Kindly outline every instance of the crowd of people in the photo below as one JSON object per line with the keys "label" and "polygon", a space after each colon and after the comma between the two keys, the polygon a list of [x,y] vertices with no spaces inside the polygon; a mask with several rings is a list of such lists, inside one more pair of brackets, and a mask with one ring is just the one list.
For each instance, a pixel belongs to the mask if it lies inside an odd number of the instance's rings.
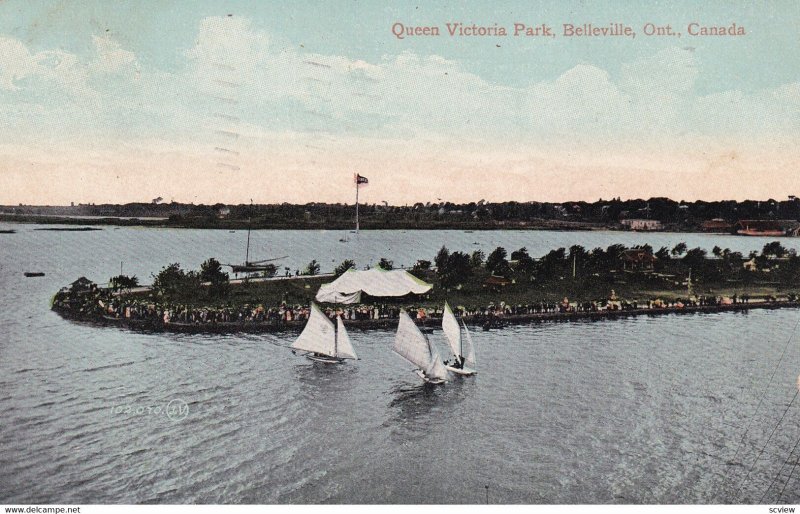
{"label": "crowd of people", "polygon": [[[126,298],[105,294],[97,287],[78,292],[64,290],[54,297],[54,309],[75,312],[87,317],[100,317],[108,319],[143,320],[166,324],[265,323],[276,325],[308,320],[310,312],[309,305],[290,305],[284,302],[277,306],[269,307],[262,305],[243,305],[235,307],[203,307],[163,304],[140,298]],[[694,296],[688,299],[633,301],[618,300],[613,290],[609,298],[597,301],[571,302],[566,298],[559,302],[538,302],[514,305],[503,302],[478,308],[453,307],[455,314],[478,323],[491,324],[508,317],[611,311],[626,311],[648,309],[679,309],[694,307],[747,304],[751,301],[748,295],[725,297]],[[371,320],[398,319],[401,310],[401,306],[384,304],[362,305],[326,307],[322,310],[333,320],[338,313],[344,320],[366,321]],[[442,318],[443,306],[430,307],[406,306],[405,309],[411,317],[420,320]],[[788,301],[797,301],[796,295],[789,295]],[[776,301],[774,297],[765,301]]]}

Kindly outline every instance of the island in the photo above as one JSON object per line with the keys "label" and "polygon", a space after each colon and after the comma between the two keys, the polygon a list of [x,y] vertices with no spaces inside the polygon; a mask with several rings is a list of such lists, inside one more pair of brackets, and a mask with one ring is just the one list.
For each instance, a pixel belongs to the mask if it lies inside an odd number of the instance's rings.
{"label": "island", "polygon": [[[340,313],[348,325],[364,329],[393,327],[402,308],[411,314],[418,324],[436,326],[446,301],[466,323],[490,329],[521,322],[611,319],[624,316],[671,314],[800,306],[796,292],[800,277],[800,257],[774,240],[748,255],[717,247],[712,249],[688,248],[685,243],[654,249],[648,245],[628,247],[620,244],[589,250],[579,245],[555,249],[534,259],[524,247],[510,252],[499,246],[487,255],[478,249],[471,254],[441,248],[431,260],[419,260],[406,271],[432,288],[423,294],[409,294],[397,297],[361,296],[358,304],[323,301],[322,308],[331,318]],[[332,273],[320,274],[320,264],[314,259],[301,273],[277,275],[278,268],[267,264],[260,273],[232,279],[215,258],[207,259],[198,270],[183,270],[178,262],[164,266],[148,287],[140,285],[137,277],[121,275],[110,278],[104,287],[82,276],[53,297],[52,309],[63,317],[76,321],[154,331],[199,332],[265,332],[301,329],[320,288],[355,267],[354,261],[344,260]],[[394,262],[384,257],[377,266],[385,270],[394,270]]]}

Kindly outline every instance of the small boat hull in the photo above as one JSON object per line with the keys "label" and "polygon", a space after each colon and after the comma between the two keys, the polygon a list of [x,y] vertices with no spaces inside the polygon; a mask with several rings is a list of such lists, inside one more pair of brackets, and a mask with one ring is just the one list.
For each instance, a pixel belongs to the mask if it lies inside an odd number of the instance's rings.
{"label": "small boat hull", "polygon": [[442,384],[447,381],[443,379],[431,378],[426,376],[422,370],[418,369],[414,371],[424,382],[429,384],[436,385]]}
{"label": "small boat hull", "polygon": [[477,374],[476,370],[469,368],[457,368],[449,366],[446,366],[446,369],[452,373],[464,376],[472,376]]}
{"label": "small boat hull", "polygon": [[43,272],[24,272],[24,276],[27,277],[40,277],[45,276],[45,273]]}
{"label": "small boat hull", "polygon": [[341,364],[345,361],[343,359],[321,355],[307,354],[306,353],[305,357],[310,360],[315,362],[319,362],[325,364]]}

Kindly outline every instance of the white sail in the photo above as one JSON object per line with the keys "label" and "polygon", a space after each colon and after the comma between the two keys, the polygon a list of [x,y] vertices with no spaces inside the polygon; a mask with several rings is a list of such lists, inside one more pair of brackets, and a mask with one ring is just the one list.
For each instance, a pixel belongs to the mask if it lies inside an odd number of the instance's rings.
{"label": "white sail", "polygon": [[437,350],[424,336],[405,311],[401,311],[397,334],[392,349],[396,353],[421,369],[428,378],[446,379],[447,371],[442,362]]}
{"label": "white sail", "polygon": [[477,365],[474,345],[469,331],[466,325],[462,320],[464,331],[466,336],[463,340],[465,363],[465,367],[476,369]]}
{"label": "white sail", "polygon": [[335,327],[331,320],[323,313],[319,309],[313,302],[311,305],[311,311],[308,322],[299,337],[291,346],[291,348],[304,351],[336,357],[335,344]]}
{"label": "white sail", "polygon": [[358,359],[342,320],[340,316],[337,316],[337,352],[336,357],[348,359]]}
{"label": "white sail", "polygon": [[449,305],[445,302],[442,324],[443,331],[445,334],[449,345],[454,355],[461,357],[464,355],[463,350],[463,346],[460,326]]}
{"label": "white sail", "polygon": [[428,369],[424,369],[425,374],[430,378],[445,380],[447,377],[448,372],[436,347],[431,341],[427,341],[431,357],[430,365]]}

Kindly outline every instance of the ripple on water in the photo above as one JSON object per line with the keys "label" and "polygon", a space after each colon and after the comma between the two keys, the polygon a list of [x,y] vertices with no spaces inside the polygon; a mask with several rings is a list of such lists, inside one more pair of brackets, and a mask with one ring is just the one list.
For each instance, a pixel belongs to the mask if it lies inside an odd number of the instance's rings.
{"label": "ripple on water", "polygon": [[[492,502],[582,503],[725,503],[758,500],[785,461],[800,434],[799,422],[789,413],[756,463],[756,458],[795,391],[800,348],[787,342],[800,313],[790,310],[633,318],[580,323],[543,323],[475,333],[480,374],[431,389],[421,388],[409,365],[391,353],[392,331],[353,331],[351,336],[362,360],[335,367],[317,366],[289,353],[294,334],[218,335],[147,334],[66,322],[48,311],[48,300],[58,288],[82,275],[101,282],[118,272],[119,260],[126,261],[126,272],[145,278],[171,261],[194,269],[211,254],[226,263],[240,257],[228,233],[122,229],[74,236],[49,232],[20,232],[14,245],[0,245],[0,262],[26,262],[35,257],[47,276],[34,284],[0,268],[5,293],[0,302],[0,462],[0,500],[11,503],[308,502],[483,502],[487,484]],[[443,243],[453,250],[511,248],[526,246],[533,255],[573,244],[604,247],[617,242],[671,247],[684,239],[689,246],[728,247],[736,251],[760,250],[764,240],[687,234],[559,233],[366,232],[357,246],[339,244],[340,233],[326,232],[253,231],[252,238],[268,242],[276,255],[292,255],[285,265],[297,268],[322,254],[366,264],[392,247],[398,264],[432,257]],[[189,406],[186,418],[170,419],[162,409],[173,399]],[[800,502],[797,488],[787,487],[782,501]],[[104,259],[108,248],[115,248],[115,259]],[[431,336],[445,350],[441,332]],[[777,485],[765,499],[777,501]],[[786,242],[800,248],[800,239]]]}

